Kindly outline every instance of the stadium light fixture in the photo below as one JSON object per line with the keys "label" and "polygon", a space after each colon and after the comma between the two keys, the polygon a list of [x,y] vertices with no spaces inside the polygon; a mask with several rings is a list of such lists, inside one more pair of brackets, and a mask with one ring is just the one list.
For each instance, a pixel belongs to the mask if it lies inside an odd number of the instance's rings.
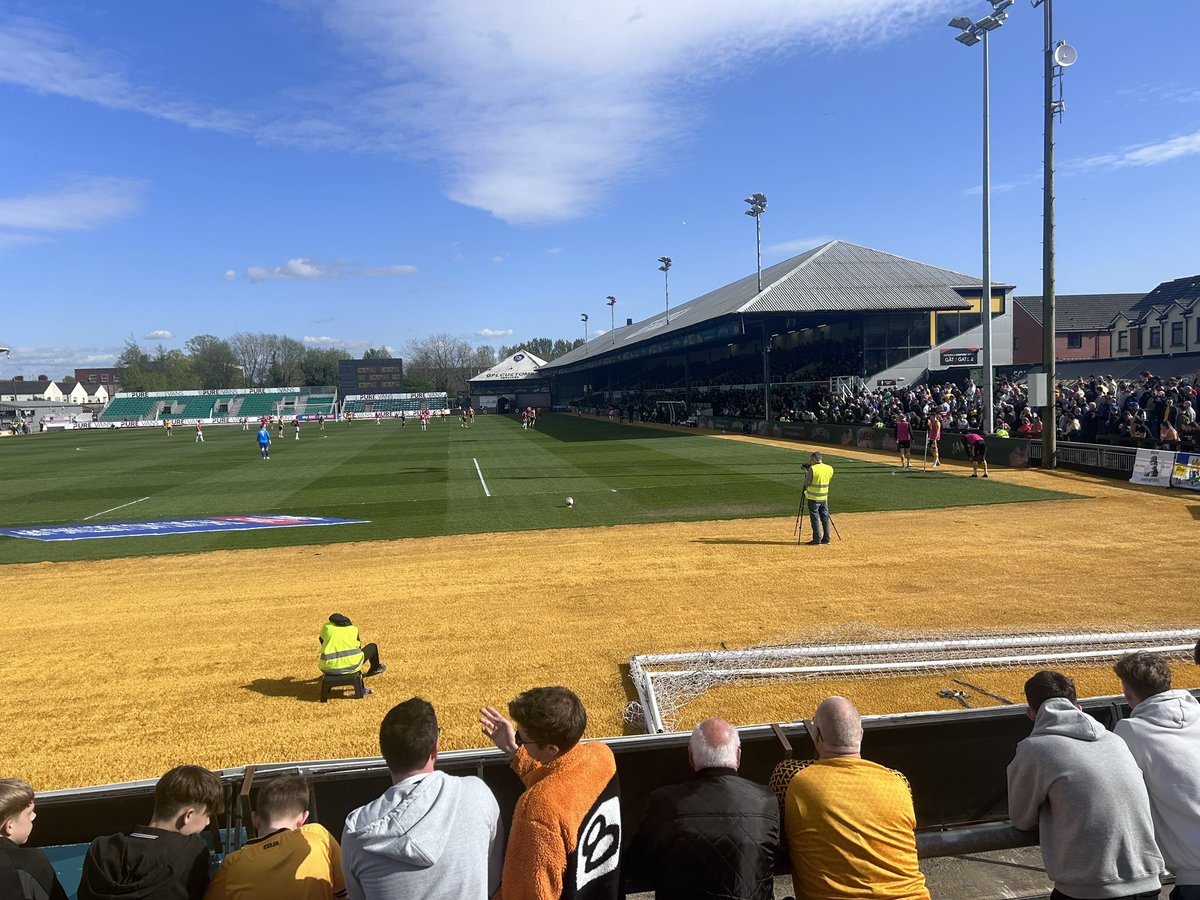
{"label": "stadium light fixture", "polygon": [[666,314],[666,322],[668,325],[670,321],[669,302],[669,278],[668,273],[672,265],[672,261],[670,257],[662,256],[658,260],[661,264],[659,268],[664,274],[664,291]]}
{"label": "stadium light fixture", "polygon": [[745,214],[754,218],[756,226],[757,286],[758,293],[762,292],[761,271],[761,226],[760,219],[767,206],[767,197],[762,192],[755,192],[743,202],[750,204],[750,209],[746,210]]}
{"label": "stadium light fixture", "polygon": [[1003,24],[1007,17],[1006,9],[1013,4],[1013,0],[991,0],[993,13],[974,22],[963,16],[954,17],[949,24],[961,31],[954,39],[968,47],[983,42],[983,135],[982,180],[982,278],[980,304],[983,352],[983,400],[981,429],[984,434],[991,434],[995,424],[993,419],[994,385],[991,304],[992,288],[990,266],[990,97],[989,34]]}
{"label": "stadium light fixture", "polygon": [[587,324],[589,320],[588,314],[584,313],[581,316],[581,320],[584,327],[585,353],[588,340],[588,333]]}
{"label": "stadium light fixture", "polygon": [[611,295],[606,297],[607,303],[610,309],[610,333],[612,336],[612,342],[615,346],[615,306],[617,302],[615,297]]}

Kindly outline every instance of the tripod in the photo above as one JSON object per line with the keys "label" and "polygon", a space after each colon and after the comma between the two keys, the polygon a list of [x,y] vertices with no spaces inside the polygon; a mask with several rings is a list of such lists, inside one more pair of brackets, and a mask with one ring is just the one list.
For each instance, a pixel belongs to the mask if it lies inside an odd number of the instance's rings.
{"label": "tripod", "polygon": [[806,513],[806,497],[802,494],[797,515],[795,532],[797,536],[797,543],[802,543],[803,522],[803,518]]}

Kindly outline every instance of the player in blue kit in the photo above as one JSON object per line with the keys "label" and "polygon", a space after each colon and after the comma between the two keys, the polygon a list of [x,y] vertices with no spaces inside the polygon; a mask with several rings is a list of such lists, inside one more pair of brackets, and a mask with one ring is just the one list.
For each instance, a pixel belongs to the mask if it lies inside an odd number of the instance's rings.
{"label": "player in blue kit", "polygon": [[263,425],[257,433],[257,439],[261,455],[264,460],[270,460],[269,449],[271,441],[270,433],[266,425]]}

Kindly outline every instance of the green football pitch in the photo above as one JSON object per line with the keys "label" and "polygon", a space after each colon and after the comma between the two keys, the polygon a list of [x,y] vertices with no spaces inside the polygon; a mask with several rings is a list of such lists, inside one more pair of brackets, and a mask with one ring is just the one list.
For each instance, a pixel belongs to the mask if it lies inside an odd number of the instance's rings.
{"label": "green football pitch", "polygon": [[[307,424],[297,442],[290,428],[274,438],[269,462],[260,458],[254,433],[232,426],[206,428],[204,444],[194,443],[194,429],[180,427],[171,438],[156,429],[74,431],[0,440],[0,528],[259,514],[314,516],[367,520],[363,524],[50,542],[0,536],[0,562],[59,561],[535,529],[672,521],[788,516],[796,515],[804,456],[794,450],[679,431],[634,427],[564,415],[546,415],[528,432],[513,418],[480,415],[468,430],[455,418],[432,421],[426,433],[414,423],[329,423],[324,431]],[[837,457],[835,449],[825,455],[836,471],[831,504],[833,513],[942,507],[1065,498],[1067,494],[1006,484],[1002,479],[974,480],[942,472],[900,474],[894,466]]]}

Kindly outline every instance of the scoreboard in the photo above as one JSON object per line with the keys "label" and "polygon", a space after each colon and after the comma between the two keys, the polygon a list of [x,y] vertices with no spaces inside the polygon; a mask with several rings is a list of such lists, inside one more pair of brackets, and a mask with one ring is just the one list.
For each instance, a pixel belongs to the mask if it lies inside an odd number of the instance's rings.
{"label": "scoreboard", "polygon": [[404,387],[402,359],[373,359],[367,360],[353,359],[339,360],[339,389],[342,396],[370,393],[377,394],[403,393]]}

